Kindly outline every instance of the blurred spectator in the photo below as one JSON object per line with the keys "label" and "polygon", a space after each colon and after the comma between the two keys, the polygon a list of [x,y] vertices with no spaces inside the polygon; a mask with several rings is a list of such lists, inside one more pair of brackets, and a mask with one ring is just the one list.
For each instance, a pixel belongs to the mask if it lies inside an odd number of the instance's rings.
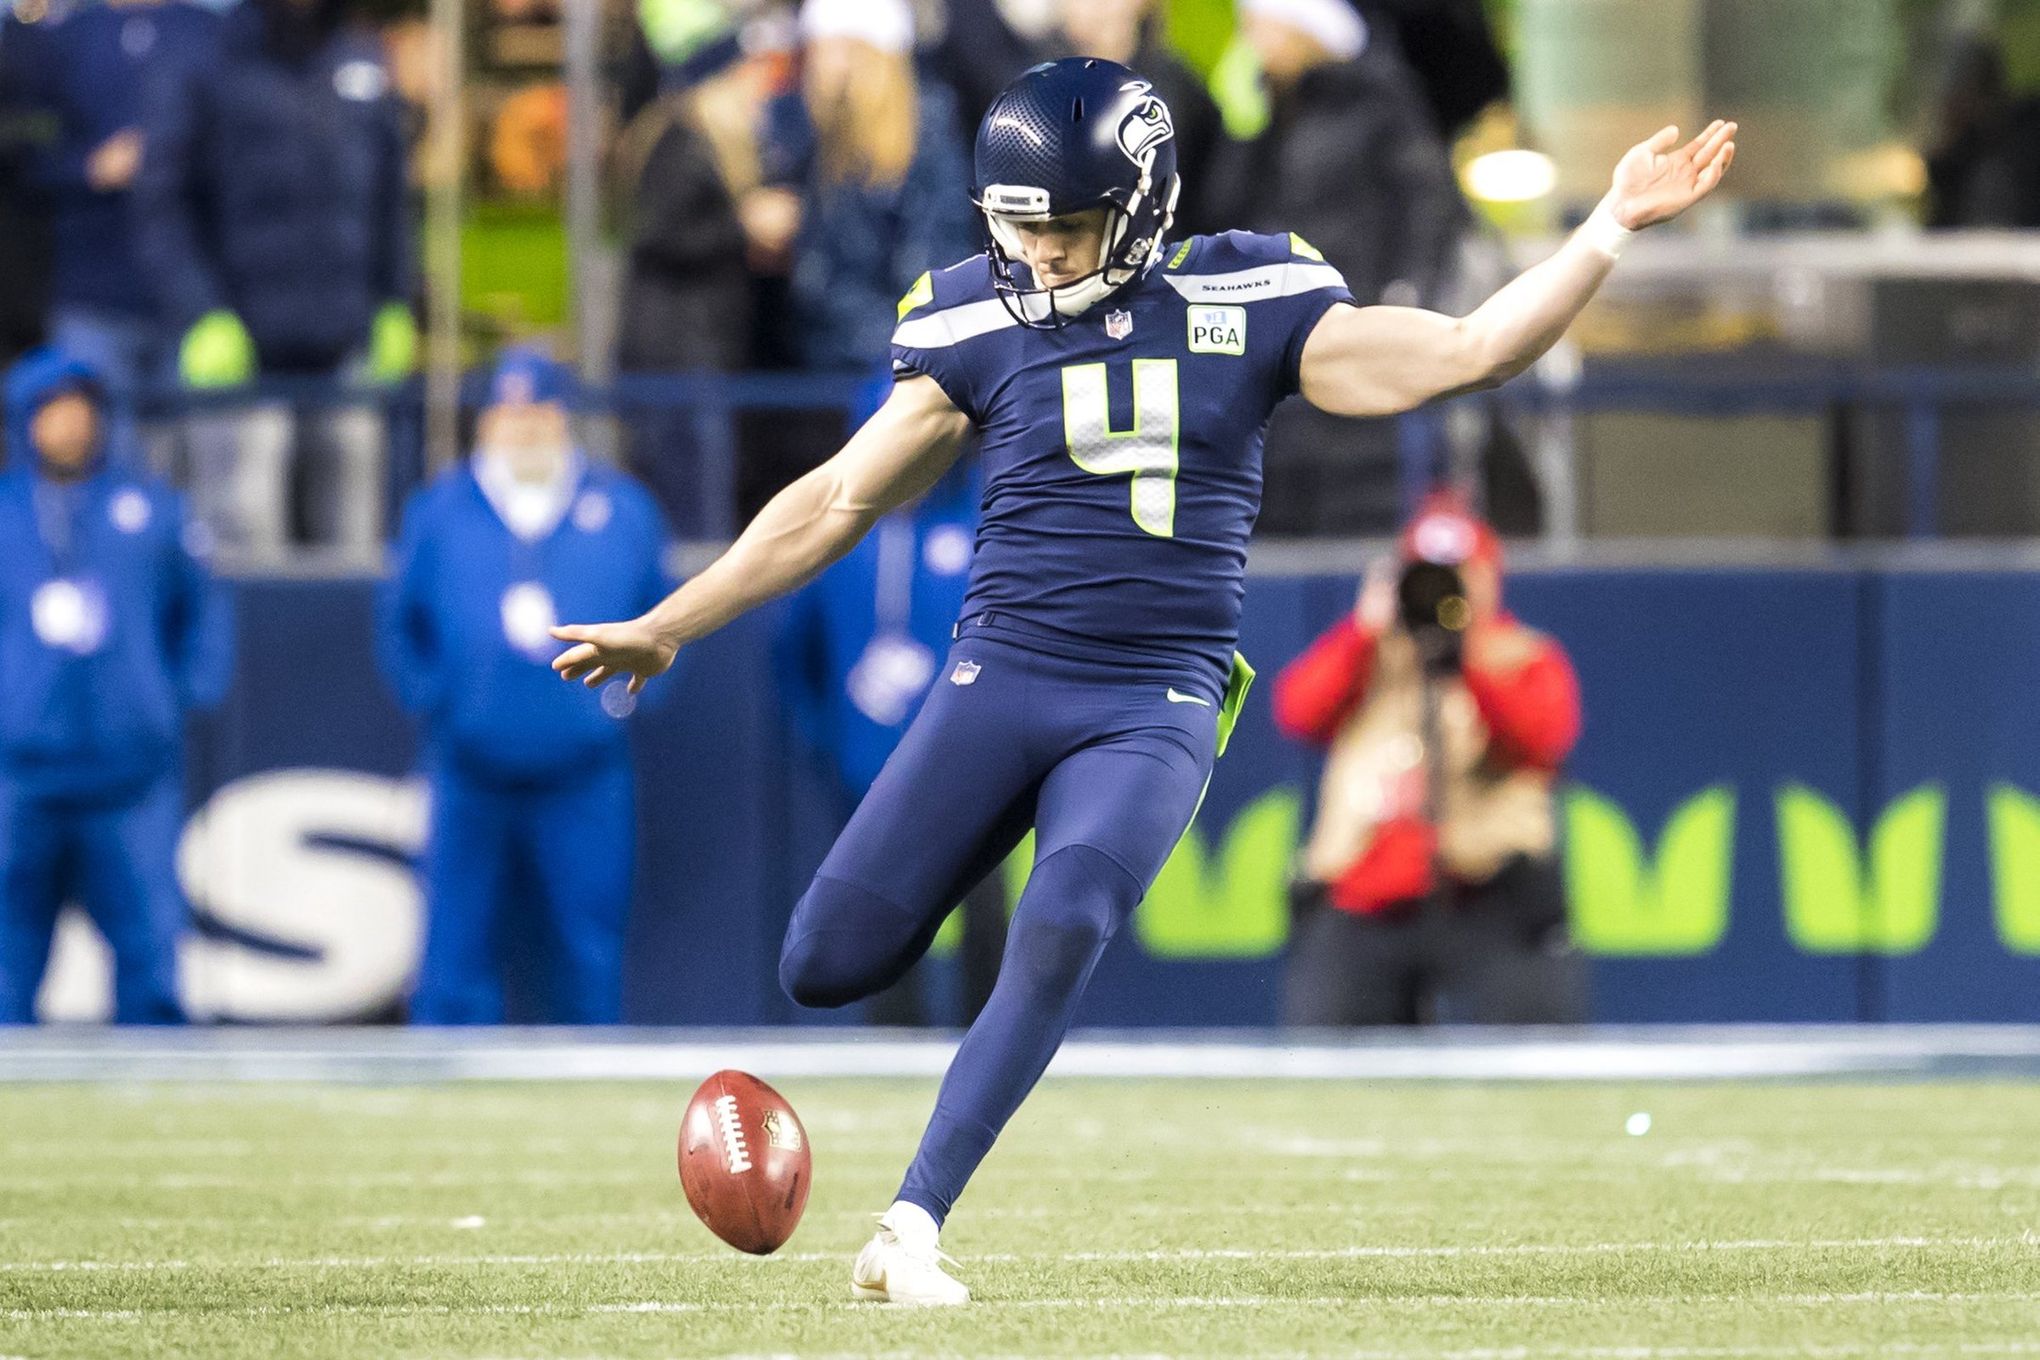
{"label": "blurred spectator", "polygon": [[144,87],[217,56],[220,22],[217,16],[183,0],[108,0],[72,8],[34,25],[11,17],[0,45],[0,61],[21,109],[46,121],[45,137],[28,166],[30,179],[48,196],[53,216],[49,340],[101,373],[117,405],[127,407],[142,390],[168,379],[169,367],[153,315],[155,302],[129,241],[130,195],[144,152],[138,123]]}
{"label": "blurred spectator", "polygon": [[410,1016],[422,1024],[500,1023],[505,1017],[503,925],[523,883],[543,901],[548,1019],[556,1023],[614,1023],[620,1017],[623,932],[631,891],[635,831],[633,769],[624,721],[636,702],[621,685],[599,693],[561,684],[549,666],[559,647],[549,632],[563,618],[635,617],[669,592],[663,527],[653,503],[629,477],[589,461],[574,445],[567,407],[572,385],[566,368],[532,350],[506,352],[493,376],[472,459],[415,494],[406,508],[397,556],[379,608],[380,657],[403,707],[423,721],[433,816],[423,869],[428,931]]}
{"label": "blurred spectator", "polygon": [[[620,307],[617,367],[624,375],[740,371],[752,365],[753,294],[748,259],[754,250],[767,255],[785,251],[798,208],[790,192],[763,188],[757,135],[770,91],[769,58],[748,58],[725,19],[719,29],[704,22],[685,30],[697,40],[692,48],[669,36],[662,52],[662,93],[639,113],[623,136],[617,160],[630,197],[627,262]],[[705,504],[708,484],[691,412],[655,407],[632,421],[631,462],[682,535],[699,536],[732,528],[722,520],[732,508]],[[746,226],[779,214],[784,226],[765,225],[756,243]],[[760,211],[761,196],[774,201]]]}
{"label": "blurred spectator", "polygon": [[1929,197],[1927,225],[1932,228],[2040,228],[2040,100],[2015,97],[2008,87],[2002,52],[1996,40],[1974,34],[1957,42],[1940,95],[1938,139],[1927,155]]}
{"label": "blurred spectator", "polygon": [[[345,25],[342,0],[248,0],[228,16],[221,57],[156,86],[144,104],[145,154],[134,192],[140,262],[156,287],[186,386],[202,391],[238,388],[258,377],[400,380],[414,368],[418,337],[410,306],[416,285],[413,215],[401,112],[375,35]],[[299,441],[291,407],[269,402],[242,414],[193,422],[191,475],[198,507],[226,544],[275,551],[292,537],[292,462],[305,463],[304,514],[313,538],[363,552],[376,550],[382,537],[383,437],[374,405],[323,404]],[[311,458],[293,460],[293,445],[319,445]]]}
{"label": "blurred spectator", "polygon": [[[963,604],[976,531],[979,491],[973,465],[961,461],[920,503],[886,517],[849,554],[791,599],[775,641],[775,659],[784,703],[800,737],[827,761],[838,779],[844,817],[860,802],[906,730],[934,680]],[[1006,910],[1002,881],[996,872],[968,892],[962,904],[963,1013],[956,1022],[966,1026],[976,1018],[996,981],[1005,938]],[[925,1024],[918,969],[872,1002],[871,1021],[890,1024]]]}
{"label": "blurred spectator", "polygon": [[1227,229],[1239,224],[1214,220],[1204,205],[1214,191],[1213,156],[1225,135],[1220,112],[1202,80],[1162,43],[1159,0],[1061,0],[1061,25],[1068,54],[1100,57],[1129,67],[1151,81],[1170,112],[1175,131],[1177,162],[1183,186],[1175,217],[1174,237]]}
{"label": "blurred spectator", "polygon": [[545,81],[509,93],[496,112],[489,135],[488,163],[497,185],[514,196],[534,198],[556,194],[567,172],[568,146],[568,93],[565,84]]}
{"label": "blurred spectator", "polygon": [[1277,679],[1275,720],[1288,735],[1328,749],[1316,819],[1303,851],[1284,1013],[1292,1025],[1412,1024],[1436,1018],[1485,1023],[1556,1023],[1585,1018],[1582,964],[1569,945],[1555,850],[1554,782],[1580,728],[1578,685],[1558,643],[1523,626],[1503,608],[1501,546],[1492,529],[1448,496],[1435,498],[1404,532],[1398,576],[1372,574],[1353,615],[1342,618]]}
{"label": "blurred spectator", "polygon": [[1485,0],[1357,0],[1359,9],[1373,31],[1387,30],[1424,96],[1433,121],[1448,143],[1457,139],[1487,107],[1508,97],[1510,86],[1509,66],[1496,40]]}
{"label": "blurred spectator", "polygon": [[[1228,151],[1218,215],[1227,227],[1298,234],[1341,271],[1359,304],[1439,305],[1469,217],[1444,146],[1408,71],[1394,51],[1370,42],[1368,28],[1345,0],[1241,0],[1244,31],[1263,64],[1273,97],[1271,124],[1255,142]],[[1345,420],[1293,402],[1278,411],[1266,438],[1264,499],[1258,526],[1264,534],[1384,534],[1393,530],[1401,510],[1395,422]]]}
{"label": "blurred spectator", "polygon": [[190,548],[195,539],[174,493],[109,454],[103,381],[92,368],[54,349],[33,352],[9,373],[5,395],[9,467],[0,477],[0,763],[0,1023],[31,1022],[59,910],[73,899],[83,905],[112,949],[116,1021],[171,1024],[183,1019],[176,988],[176,947],[189,915],[173,868],[184,808],[181,762],[185,713],[218,703],[230,678],[230,614]]}
{"label": "blurred spectator", "polygon": [[803,67],[801,106],[808,124],[799,231],[794,247],[793,291],[802,362],[815,369],[878,370],[887,360],[896,304],[922,272],[958,262],[979,250],[979,235],[969,196],[969,174],[948,90],[915,77],[912,13],[904,0],[808,0],[802,9]]}
{"label": "blurred spectator", "polygon": [[1020,71],[1048,57],[1060,0],[945,0],[946,21],[929,52],[931,72],[953,93],[956,119],[954,133],[960,145],[970,146],[986,108]]}

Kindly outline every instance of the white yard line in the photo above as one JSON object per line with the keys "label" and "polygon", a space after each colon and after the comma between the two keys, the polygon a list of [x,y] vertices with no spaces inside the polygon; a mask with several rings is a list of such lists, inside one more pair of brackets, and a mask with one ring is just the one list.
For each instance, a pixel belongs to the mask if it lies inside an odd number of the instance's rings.
{"label": "white yard line", "polygon": [[[1985,1293],[1922,1291],[1848,1293],[1689,1293],[1595,1297],[1556,1295],[1396,1295],[1375,1297],[1238,1295],[1074,1297],[975,1300],[971,1307],[980,1311],[1103,1310],[1165,1310],[1312,1309],[1482,1307],[1519,1307],[1592,1309],[1641,1304],[1779,1304],[1814,1307],[1916,1303],[1985,1303],[2040,1302],[2040,1292]],[[627,1303],[580,1305],[515,1305],[355,1304],[218,1308],[206,1306],[138,1309],[6,1309],[0,1317],[18,1321],[57,1319],[128,1321],[190,1313],[211,1317],[440,1316],[582,1316],[604,1314],[859,1312],[876,1306],[846,1302],[729,1301],[709,1303],[651,1300]]]}
{"label": "white yard line", "polygon": [[[1259,1249],[1201,1248],[1055,1253],[993,1253],[971,1256],[974,1262],[1156,1263],[1216,1260],[1251,1261],[1521,1257],[1617,1254],[1702,1254],[1722,1252],[1985,1249],[2007,1247],[2040,1247],[2040,1240],[2030,1235],[2019,1237],[1933,1237],[1903,1236],[1827,1239],[1754,1239],[1711,1241],[1653,1241],[1485,1245],[1356,1245],[1339,1247]],[[0,1262],[0,1273],[138,1272],[191,1270],[455,1268],[493,1266],[610,1265],[720,1263],[757,1267],[765,1260],[729,1252],[661,1253],[434,1254],[214,1260],[161,1259]],[[784,1263],[808,1263],[846,1258],[848,1253],[812,1252],[779,1254],[768,1259]]]}
{"label": "white yard line", "polygon": [[[1523,1179],[1583,1181],[1599,1184],[1679,1177],[1704,1185],[1931,1186],[1948,1190],[1989,1192],[2040,1187],[2040,1167],[1971,1165],[1939,1168],[1735,1168],[1687,1163],[1647,1162],[1630,1165],[1557,1166],[1531,1161],[1467,1169],[1402,1160],[1391,1166],[1348,1166],[1330,1170],[1306,1165],[1261,1166],[1235,1175],[1240,1181],[1366,1183],[1475,1183]],[[589,1185],[647,1186],[668,1184],[673,1173],[664,1154],[655,1160],[632,1156],[626,1165],[612,1170],[529,1168],[497,1172],[390,1170],[347,1171],[266,1177],[209,1172],[73,1172],[0,1178],[0,1191],[34,1194],[73,1186],[180,1192],[224,1190],[264,1194],[296,1193],[304,1190],[429,1189],[486,1189],[499,1186],[562,1187]],[[1098,1167],[1086,1172],[1087,1180],[1136,1185],[1166,1182],[1179,1173],[1162,1167]],[[831,1154],[829,1164],[838,1173],[861,1176],[895,1168],[899,1158],[891,1153],[866,1157]]]}

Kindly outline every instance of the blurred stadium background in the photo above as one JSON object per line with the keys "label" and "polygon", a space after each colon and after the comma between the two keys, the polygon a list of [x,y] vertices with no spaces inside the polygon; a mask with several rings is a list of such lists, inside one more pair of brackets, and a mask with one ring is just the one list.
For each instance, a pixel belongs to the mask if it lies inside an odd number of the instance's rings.
{"label": "blurred stadium background", "polygon": [[[2008,1021],[2040,1018],[2040,760],[2031,641],[2040,622],[2040,381],[2039,121],[2040,10],[2019,0],[1369,0],[1366,62],[1405,105],[1352,104],[1353,134],[1450,159],[1452,203],[1400,224],[1381,215],[1366,153],[1321,174],[1350,175],[1353,229],[1332,253],[1359,289],[1447,304],[1477,297],[1589,207],[1615,154],[1646,129],[1723,110],[1743,120],[1743,159],[1727,195],[1637,246],[1568,344],[1508,390],[1414,415],[1392,432],[1307,430],[1270,454],[1270,512],[1254,564],[1244,650],[1280,666],[1342,610],[1375,547],[1434,485],[1463,487],[1511,539],[1511,604],[1572,654],[1587,717],[1558,798],[1572,939],[1591,963],[1591,1016],[1602,1021]],[[884,355],[815,297],[879,297],[929,264],[880,239],[901,201],[838,203],[779,124],[800,99],[800,33],[791,7],[687,0],[564,7],[545,0],[443,0],[428,13],[389,2],[348,13],[404,115],[408,226],[392,235],[419,259],[420,376],[392,387],[266,371],[246,390],[144,367],[125,388],[153,457],[203,501],[202,420],[264,397],[268,411],[374,404],[386,454],[366,523],[391,525],[406,494],[464,449],[463,382],[508,341],[540,341],[578,368],[582,443],[643,473],[669,512],[684,573],[776,486],[827,453],[866,400]],[[371,661],[371,605],[387,532],[324,534],[305,504],[281,538],[220,536],[241,644],[224,706],[190,723],[178,877],[195,913],[180,972],[194,1018],[294,1022],[399,1018],[418,954],[424,906],[410,866],[427,834],[416,739]],[[644,1025],[802,1022],[771,982],[780,923],[841,815],[832,771],[796,734],[760,616],[701,646],[656,714],[637,721],[642,846],[629,920],[624,1016]],[[1290,927],[1285,885],[1311,795],[1312,755],[1274,730],[1262,691],[1190,841],[1093,989],[1086,1018],[1099,1024],[1268,1024]],[[1271,191],[1268,168],[1332,114],[1270,88],[1227,0],[1154,5],[1142,42],[1215,109],[1196,211],[1283,197],[1331,247],[1345,210],[1311,205],[1307,170]],[[96,6],[18,0],[9,22],[7,335],[17,352],[66,315],[67,200],[47,187],[72,111],[27,76]],[[1051,0],[956,0],[915,10],[923,163],[953,199],[976,106],[1028,55],[1070,50]],[[105,959],[82,915],[67,915],[41,1005],[54,1018],[107,1014]],[[142,293],[99,303],[161,333],[171,325],[140,250]],[[1352,494],[1330,494],[1310,449],[1336,446]],[[728,241],[689,242],[679,225],[737,220]],[[1428,231],[1431,265],[1379,240]]]}
{"label": "blurred stadium background", "polygon": [[[793,5],[754,0],[404,0],[308,6],[323,84],[395,129],[395,171],[355,165],[346,127],[279,124],[297,187],[237,201],[233,180],[275,167],[179,139],[194,69],[211,69],[224,31],[289,36],[288,0],[14,0],[0,35],[0,358],[52,341],[100,347],[113,427],[133,455],[187,492],[238,637],[222,703],[188,715],[178,760],[176,992],[190,1030],[120,1032],[104,933],[70,905],[32,1008],[50,1026],[0,1035],[0,1352],[30,1355],[1169,1352],[1517,1356],[2032,1353],[2035,1186],[2028,1115],[2040,1016],[2040,0],[1360,0],[1362,51],[1282,49],[1250,12],[1323,35],[1303,0],[914,0],[906,51],[892,50],[889,5],[832,4],[858,74],[828,73]],[[776,985],[779,938],[856,785],[853,754],[814,726],[853,681],[827,660],[812,694],[787,650],[813,601],[744,619],[695,649],[628,722],[636,841],[617,1031],[405,1030],[428,923],[429,751],[377,662],[378,608],[404,503],[466,457],[503,348],[536,344],[571,367],[578,445],[646,483],[668,522],[667,570],[697,570],[773,490],[829,454],[882,388],[892,304],[920,272],[976,247],[964,203],[969,130],[992,93],[1031,59],[1125,41],[1200,140],[1188,225],[1299,231],[1371,299],[1465,308],[1585,217],[1620,152],[1662,124],[1739,118],[1741,155],[1724,194],[1634,245],[1572,337],[1522,380],[1381,426],[1277,417],[1241,646],[1272,677],[1351,610],[1362,577],[1441,486],[1505,535],[1511,608],[1571,657],[1585,721],[1551,795],[1563,923],[1532,944],[1577,966],[1579,1031],[1350,1037],[1279,1029],[1320,762],[1255,694],[1196,824],[1097,974],[1058,1074],[987,1167],[984,1225],[955,1248],[1021,1263],[981,1332],[849,1323],[822,1305],[919,1118],[949,1041],[893,1027],[958,1024],[979,987],[968,930],[946,930],[912,992],[842,1014],[799,1011]],[[664,1140],[694,1079],[726,1064],[785,1080],[818,1136],[816,1220],[774,1276],[714,1253],[677,1208]],[[209,231],[219,269],[360,321],[331,354],[301,362],[244,307],[241,342],[192,297]],[[514,874],[501,943],[511,1025],[561,1018],[543,894]],[[274,473],[281,511],[250,527],[231,484],[297,444],[344,474]],[[1040,1219],[1100,1209],[1126,1221],[1105,1268]],[[281,257],[249,266],[233,202],[280,229]],[[938,578],[957,565],[945,510],[911,542]],[[1215,1078],[1272,1078],[1223,1096],[1241,1125],[1182,1142],[1217,1106]],[[397,207],[381,215],[318,191],[319,169]],[[1206,1250],[1234,1250],[1242,1276],[1212,1281]],[[1119,1140],[1150,1126],[1158,1159]]]}

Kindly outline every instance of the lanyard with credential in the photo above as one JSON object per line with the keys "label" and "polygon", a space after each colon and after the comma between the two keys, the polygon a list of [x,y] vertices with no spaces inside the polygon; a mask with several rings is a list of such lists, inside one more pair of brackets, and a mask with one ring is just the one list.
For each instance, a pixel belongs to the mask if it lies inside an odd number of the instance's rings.
{"label": "lanyard with credential", "polygon": [[51,576],[36,589],[30,603],[30,621],[37,637],[47,646],[83,657],[98,652],[106,642],[112,615],[103,588],[82,567],[80,545],[84,492],[81,487],[38,480],[33,487],[34,513],[38,535],[50,558]]}
{"label": "lanyard with credential", "polygon": [[39,537],[50,555],[53,575],[64,578],[73,574],[76,556],[77,514],[81,496],[78,488],[38,479],[33,486],[35,517]]}
{"label": "lanyard with credential", "polygon": [[874,724],[895,728],[906,720],[934,675],[935,658],[931,650],[912,636],[911,627],[917,535],[911,520],[895,514],[880,523],[875,588],[873,634],[844,679],[851,702]]}

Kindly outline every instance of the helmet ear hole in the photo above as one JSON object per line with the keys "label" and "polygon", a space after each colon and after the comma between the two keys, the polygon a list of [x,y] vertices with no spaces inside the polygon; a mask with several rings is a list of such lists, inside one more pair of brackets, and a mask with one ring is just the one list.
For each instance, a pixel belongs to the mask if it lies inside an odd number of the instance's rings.
{"label": "helmet ear hole", "polygon": [[1078,97],[1072,103],[1072,122],[1081,123],[1085,116],[1085,103],[1082,97]]}

